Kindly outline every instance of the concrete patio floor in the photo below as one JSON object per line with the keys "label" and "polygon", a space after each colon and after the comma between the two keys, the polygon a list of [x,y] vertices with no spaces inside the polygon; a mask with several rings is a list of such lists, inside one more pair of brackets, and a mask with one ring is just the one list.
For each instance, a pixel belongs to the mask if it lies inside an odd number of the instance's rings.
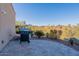
{"label": "concrete patio floor", "polygon": [[23,42],[21,45],[18,40],[13,41],[15,40],[13,40],[8,43],[4,49],[0,52],[0,56],[79,56],[79,51],[77,51],[71,48],[60,43],[54,42],[55,41],[45,40],[40,40],[36,39],[38,40],[31,40],[30,44],[26,43],[28,42]]}

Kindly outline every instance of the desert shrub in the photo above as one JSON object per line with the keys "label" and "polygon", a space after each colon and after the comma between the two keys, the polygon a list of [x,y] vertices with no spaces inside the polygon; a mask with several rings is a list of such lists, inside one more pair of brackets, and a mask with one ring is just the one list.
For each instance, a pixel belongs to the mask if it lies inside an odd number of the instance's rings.
{"label": "desert shrub", "polygon": [[50,38],[52,39],[56,39],[57,37],[57,31],[55,30],[50,30]]}
{"label": "desert shrub", "polygon": [[46,33],[46,37],[48,38],[49,37],[49,33]]}

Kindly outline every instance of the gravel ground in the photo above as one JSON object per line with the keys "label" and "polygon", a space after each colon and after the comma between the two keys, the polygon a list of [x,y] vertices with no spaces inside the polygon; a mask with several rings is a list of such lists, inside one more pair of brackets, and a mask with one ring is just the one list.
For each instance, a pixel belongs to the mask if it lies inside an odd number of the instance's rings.
{"label": "gravel ground", "polygon": [[29,44],[26,42],[22,42],[22,44],[20,44],[18,40],[8,42],[10,43],[8,44],[7,45],[1,52],[0,55],[3,56],[79,56],[79,52],[71,48],[60,43],[54,42],[55,41],[45,40],[40,40],[36,39],[38,40],[31,40],[30,44]]}

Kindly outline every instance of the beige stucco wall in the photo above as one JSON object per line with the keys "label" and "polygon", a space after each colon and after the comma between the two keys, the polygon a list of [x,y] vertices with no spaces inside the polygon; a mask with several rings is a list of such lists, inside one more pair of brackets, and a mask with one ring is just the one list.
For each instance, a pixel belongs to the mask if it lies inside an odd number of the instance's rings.
{"label": "beige stucco wall", "polygon": [[[1,3],[0,4],[0,8],[4,10],[5,10],[6,13],[1,15],[0,16],[0,51],[9,41],[10,40],[15,36],[15,14],[14,10],[12,6],[12,4],[6,3],[7,4]],[[4,41],[4,43],[1,42]]]}

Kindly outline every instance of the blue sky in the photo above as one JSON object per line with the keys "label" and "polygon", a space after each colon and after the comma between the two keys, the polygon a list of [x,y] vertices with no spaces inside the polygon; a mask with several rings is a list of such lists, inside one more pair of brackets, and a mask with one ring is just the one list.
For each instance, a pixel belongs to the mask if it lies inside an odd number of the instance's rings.
{"label": "blue sky", "polygon": [[79,4],[75,3],[76,4],[61,3],[63,4],[59,3],[60,4],[56,3],[24,3],[26,4],[20,3],[15,3],[17,4],[13,4],[14,10],[15,8],[16,16],[16,20],[25,20],[27,24],[38,25],[50,25],[48,24],[53,25],[57,25],[62,24],[60,25],[67,24],[75,24],[79,23]]}

